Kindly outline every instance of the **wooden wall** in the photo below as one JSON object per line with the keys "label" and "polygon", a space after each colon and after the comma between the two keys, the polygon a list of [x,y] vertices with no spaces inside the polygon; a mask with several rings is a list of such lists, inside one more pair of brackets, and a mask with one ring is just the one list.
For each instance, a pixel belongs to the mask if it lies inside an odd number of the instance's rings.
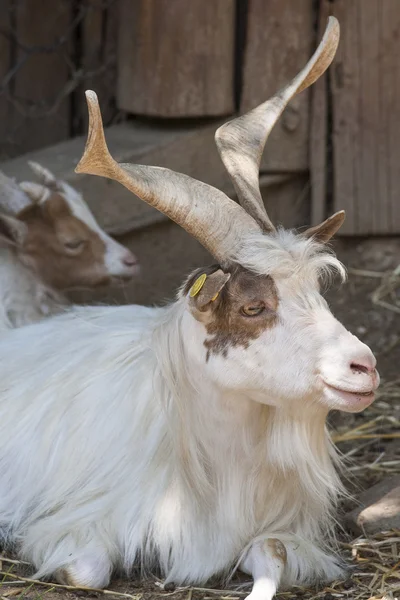
{"label": "wooden wall", "polygon": [[161,117],[199,117],[229,115],[234,112],[234,80],[235,0],[208,1],[200,0],[173,0],[169,2],[156,0],[121,0],[120,4],[118,100],[119,107],[133,114]]}
{"label": "wooden wall", "polygon": [[[303,67],[321,37],[329,13],[338,17],[341,25],[341,43],[332,67],[320,81],[291,102],[271,134],[261,163],[262,193],[271,215],[286,226],[299,226],[320,221],[335,210],[345,208],[348,216],[341,233],[351,235],[400,233],[400,171],[397,167],[400,139],[400,0],[1,0],[0,13],[0,159],[10,158],[85,133],[88,119],[82,91],[95,88],[99,96],[106,125],[129,118],[178,131],[189,123],[206,127],[251,108],[266,99]],[[211,154],[210,135],[206,135],[203,153]],[[219,183],[212,173],[203,173],[201,178]],[[46,19],[41,17],[45,5]],[[182,155],[182,166],[188,163]]]}
{"label": "wooden wall", "polygon": [[[218,0],[211,2],[191,0],[189,11],[187,0],[120,0],[120,11],[118,55],[118,83],[117,104],[119,108],[139,117],[153,117],[174,119],[226,117],[249,110],[270,96],[307,62],[315,43],[313,0],[297,0],[294,11],[294,0]],[[308,146],[310,111],[310,96],[307,90],[288,107],[272,134],[265,151],[261,167],[261,174],[264,183],[263,194],[272,216],[288,227],[299,227],[310,221],[309,166]]]}
{"label": "wooden wall", "polygon": [[[341,41],[332,67],[326,75],[324,82],[314,89],[315,99],[313,128],[311,134],[311,141],[314,145],[314,159],[312,163],[312,170],[315,181],[313,202],[317,218],[322,215],[328,199],[330,210],[346,209],[347,217],[341,234],[400,234],[400,170],[398,166],[400,146],[400,3],[396,0],[321,0],[320,28],[324,26],[328,14],[334,14],[341,24]],[[331,154],[326,159],[327,148]]]}

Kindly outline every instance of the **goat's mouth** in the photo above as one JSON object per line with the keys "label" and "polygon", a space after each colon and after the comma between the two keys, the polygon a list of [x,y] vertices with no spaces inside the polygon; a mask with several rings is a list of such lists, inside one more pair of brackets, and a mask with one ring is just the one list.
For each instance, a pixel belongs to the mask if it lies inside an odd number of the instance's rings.
{"label": "goat's mouth", "polygon": [[375,400],[375,391],[373,388],[366,390],[352,390],[340,388],[324,382],[325,394],[330,402],[334,405],[333,407],[346,412],[360,412],[369,406]]}
{"label": "goat's mouth", "polygon": [[139,275],[140,273],[140,267],[139,265],[130,268],[130,270],[124,273],[114,274],[112,275],[110,279],[112,284],[121,285],[130,281],[135,277]]}

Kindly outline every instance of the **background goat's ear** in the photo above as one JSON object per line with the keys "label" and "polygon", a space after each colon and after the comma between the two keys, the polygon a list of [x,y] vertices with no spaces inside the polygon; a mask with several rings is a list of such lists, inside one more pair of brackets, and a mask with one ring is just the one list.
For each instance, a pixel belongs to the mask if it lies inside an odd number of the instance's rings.
{"label": "background goat's ear", "polygon": [[10,245],[22,246],[26,238],[27,232],[27,227],[25,223],[16,218],[6,215],[0,213],[0,243],[3,244]]}
{"label": "background goat's ear", "polygon": [[230,278],[230,273],[225,273],[219,268],[218,270],[209,275],[203,274],[199,275],[191,286],[188,296],[189,297],[190,307],[199,311],[204,312],[208,310],[208,308],[212,308],[213,302],[216,302],[219,294],[227,282]]}
{"label": "background goat's ear", "polygon": [[301,234],[303,237],[316,239],[316,241],[325,243],[329,241],[341,227],[345,219],[345,211],[343,210],[336,213],[317,226],[311,227]]}

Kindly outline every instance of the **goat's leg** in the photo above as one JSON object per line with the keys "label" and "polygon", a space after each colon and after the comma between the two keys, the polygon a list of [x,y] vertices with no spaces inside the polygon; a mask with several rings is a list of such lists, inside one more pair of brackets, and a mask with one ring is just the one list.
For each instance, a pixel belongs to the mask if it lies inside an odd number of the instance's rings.
{"label": "goat's leg", "polygon": [[242,561],[239,568],[253,577],[254,583],[252,590],[246,600],[272,600],[276,592],[282,576],[287,559],[286,550],[284,545],[281,541],[273,538],[258,542],[252,545],[244,559]]}
{"label": "goat's leg", "polygon": [[77,587],[89,587],[102,589],[108,585],[110,580],[112,569],[112,565],[106,553],[102,551],[97,552],[93,550],[83,555],[64,567],[56,571],[55,577],[58,582],[64,585],[71,585]]}

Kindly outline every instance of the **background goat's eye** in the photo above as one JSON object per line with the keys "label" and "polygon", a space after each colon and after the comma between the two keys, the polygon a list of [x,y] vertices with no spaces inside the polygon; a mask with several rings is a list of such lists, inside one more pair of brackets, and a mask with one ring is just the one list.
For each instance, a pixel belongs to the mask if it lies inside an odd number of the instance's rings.
{"label": "background goat's eye", "polygon": [[247,316],[256,316],[260,314],[265,310],[265,306],[263,305],[255,305],[253,306],[249,305],[251,306],[246,306],[242,307],[242,313]]}
{"label": "background goat's eye", "polygon": [[64,246],[66,250],[72,253],[74,253],[80,251],[83,247],[85,242],[82,240],[70,240],[72,241],[64,242]]}

